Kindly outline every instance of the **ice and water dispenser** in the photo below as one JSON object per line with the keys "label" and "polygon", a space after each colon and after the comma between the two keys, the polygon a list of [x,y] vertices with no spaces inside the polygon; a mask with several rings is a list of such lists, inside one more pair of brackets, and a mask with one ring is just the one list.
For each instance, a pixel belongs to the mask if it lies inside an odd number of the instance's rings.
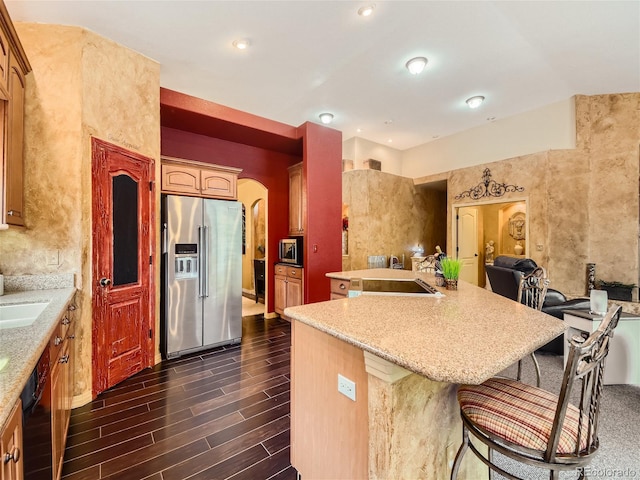
{"label": "ice and water dispenser", "polygon": [[198,244],[175,244],[175,279],[185,279],[198,278]]}

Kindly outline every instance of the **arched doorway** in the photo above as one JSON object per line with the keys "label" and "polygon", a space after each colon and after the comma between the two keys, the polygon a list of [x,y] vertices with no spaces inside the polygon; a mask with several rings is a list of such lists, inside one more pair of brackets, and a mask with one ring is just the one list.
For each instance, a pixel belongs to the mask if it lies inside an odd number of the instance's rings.
{"label": "arched doorway", "polygon": [[269,253],[266,248],[268,235],[267,226],[267,189],[260,183],[251,179],[238,179],[238,200],[242,202],[244,209],[244,224],[242,268],[243,316],[251,316],[265,313],[265,306],[268,295],[266,281],[256,280],[256,269],[266,264]]}

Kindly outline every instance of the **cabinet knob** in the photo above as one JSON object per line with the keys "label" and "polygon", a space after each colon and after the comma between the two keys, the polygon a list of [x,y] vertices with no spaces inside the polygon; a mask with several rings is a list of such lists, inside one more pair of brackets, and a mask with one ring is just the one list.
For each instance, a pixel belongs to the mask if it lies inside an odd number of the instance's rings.
{"label": "cabinet knob", "polygon": [[20,456],[20,449],[14,446],[11,453],[6,453],[5,456],[4,460],[4,464],[8,464],[11,460],[15,463],[19,462]]}
{"label": "cabinet knob", "polygon": [[344,290],[346,287],[344,283],[341,283],[339,287],[341,290]]}
{"label": "cabinet knob", "polygon": [[71,339],[75,339],[75,334],[71,334],[73,335],[70,335],[66,338]]}
{"label": "cabinet knob", "polygon": [[68,311],[75,311],[77,308],[75,304],[72,304],[68,306]]}
{"label": "cabinet knob", "polygon": [[71,323],[68,317],[65,316],[62,320],[62,322],[61,320],[62,325],[69,325]]}
{"label": "cabinet knob", "polygon": [[55,346],[59,346],[62,342],[63,339],[61,337],[57,336],[56,336],[54,340],[54,344]]}
{"label": "cabinet knob", "polygon": [[108,278],[101,278],[99,282],[100,286],[105,287],[109,286],[111,284],[111,280]]}
{"label": "cabinet knob", "polygon": [[14,215],[14,211],[13,210],[9,210],[7,213],[8,216],[12,216]]}
{"label": "cabinet knob", "polygon": [[59,359],[59,363],[63,364],[68,363],[69,359],[69,355],[68,354],[63,356]]}

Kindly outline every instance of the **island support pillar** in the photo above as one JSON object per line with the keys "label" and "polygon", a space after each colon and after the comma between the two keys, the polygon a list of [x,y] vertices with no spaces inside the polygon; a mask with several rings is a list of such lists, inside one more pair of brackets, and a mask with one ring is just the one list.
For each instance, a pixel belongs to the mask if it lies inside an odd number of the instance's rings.
{"label": "island support pillar", "polygon": [[[450,478],[451,470],[456,453],[462,441],[462,427],[456,395],[458,385],[433,381],[365,351],[365,367],[368,377],[369,459],[369,480],[407,478],[440,480]],[[488,479],[488,468],[473,455],[465,455],[458,478],[475,480]]]}

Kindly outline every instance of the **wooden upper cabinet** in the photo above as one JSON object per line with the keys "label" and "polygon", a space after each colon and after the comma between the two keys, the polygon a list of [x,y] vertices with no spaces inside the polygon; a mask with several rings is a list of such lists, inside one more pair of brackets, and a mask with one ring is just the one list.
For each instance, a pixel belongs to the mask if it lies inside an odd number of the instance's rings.
{"label": "wooden upper cabinet", "polygon": [[162,164],[162,182],[161,189],[163,192],[182,193],[193,195],[198,195],[200,192],[200,169],[182,165]]}
{"label": "wooden upper cabinet", "polygon": [[19,226],[24,226],[24,200],[23,196],[24,168],[24,158],[23,154],[24,142],[24,113],[25,77],[14,56],[11,54],[9,63],[8,84],[10,99],[7,106],[7,133],[5,137],[6,141],[6,166],[5,201],[6,223]]}
{"label": "wooden upper cabinet", "polygon": [[4,100],[8,100],[9,97],[8,92],[8,77],[10,49],[7,34],[0,28],[0,99]]}
{"label": "wooden upper cabinet", "polygon": [[0,147],[2,174],[2,180],[0,184],[0,228],[10,225],[25,226],[24,211],[23,185],[24,167],[24,107],[26,82],[25,77],[30,72],[31,68],[10,18],[4,2],[0,1],[0,113],[4,119],[0,122],[2,143]]}
{"label": "wooden upper cabinet", "polygon": [[230,199],[237,200],[237,180],[240,169],[225,167],[198,162],[168,157],[162,157],[162,179],[161,189],[162,193],[177,194],[211,198]]}
{"label": "wooden upper cabinet", "polygon": [[207,197],[235,199],[237,198],[237,173],[230,172],[222,170],[216,170],[202,169],[200,179],[202,195]]}
{"label": "wooden upper cabinet", "polygon": [[302,162],[289,168],[289,235],[304,235],[306,227],[306,199],[302,166]]}

